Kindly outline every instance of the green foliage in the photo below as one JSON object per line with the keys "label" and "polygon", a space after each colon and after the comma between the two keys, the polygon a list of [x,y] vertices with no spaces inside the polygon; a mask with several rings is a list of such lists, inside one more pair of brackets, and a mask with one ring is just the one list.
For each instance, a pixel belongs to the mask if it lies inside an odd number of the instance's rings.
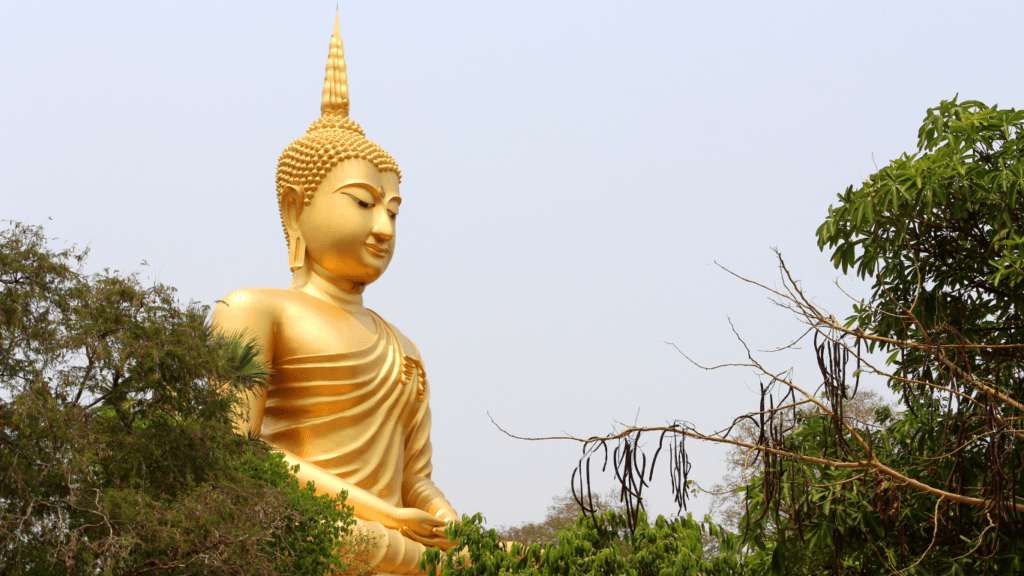
{"label": "green foliage", "polygon": [[[553,498],[553,504],[549,506],[545,519],[540,522],[530,522],[524,523],[519,526],[505,526],[498,529],[497,534],[501,540],[518,542],[522,544],[547,543],[555,541],[559,533],[575,524],[579,516],[583,512],[573,495],[571,490],[567,490],[565,494]],[[620,513],[626,512],[624,506],[617,502],[614,493],[604,496],[600,494],[593,494],[589,504],[598,512],[614,511]]]}
{"label": "green foliage", "polygon": [[[636,576],[657,575],[728,575],[763,572],[766,559],[764,555],[747,556],[738,538],[708,522],[696,522],[689,516],[669,520],[659,516],[653,525],[648,525],[645,514],[640,512],[638,529],[630,534],[628,519],[620,513],[609,511],[592,516],[580,515],[572,526],[560,531],[552,543],[527,545],[502,541],[494,530],[484,530],[481,515],[464,516],[462,524],[451,524],[445,534],[459,545],[446,552],[429,548],[420,567],[433,576],[481,576],[497,574],[546,575],[563,575],[608,574]],[[719,539],[719,553],[709,559],[705,558],[703,543],[706,534]]]}
{"label": "green foliage", "polygon": [[[861,469],[845,469],[794,460],[783,460],[778,478],[779,493],[772,497],[761,474],[745,487],[749,512],[740,525],[755,545],[772,556],[773,574],[882,574],[902,570],[907,574],[947,574],[959,572],[970,574],[1018,574],[1024,547],[1012,533],[1021,528],[1014,518],[998,526],[993,521],[994,512],[935,498],[901,482],[880,474],[869,474]],[[957,464],[953,458],[935,458],[935,439],[921,440],[930,423],[909,415],[873,436],[873,448],[878,459],[914,479],[930,485],[943,485]],[[826,440],[827,417],[815,416],[806,419],[787,439],[791,449],[805,456],[836,459],[840,454],[834,442]],[[982,485],[986,474],[980,462],[967,461],[961,478],[967,487]]]}
{"label": "green foliage", "polygon": [[178,304],[173,289],[161,285],[143,286],[136,275],[82,273],[86,252],[51,250],[40,228],[15,224],[0,234],[0,574],[328,574],[345,568],[352,555],[340,540],[354,521],[342,498],[317,497],[311,484],[301,488],[281,458],[262,443],[234,433],[232,423],[239,409],[239,398],[265,384],[267,370],[256,361],[258,350],[240,338],[223,338],[211,332],[206,306]]}
{"label": "green foliage", "polygon": [[[709,510],[710,515],[723,527],[731,531],[739,531],[740,523],[747,510],[745,486],[751,481],[757,470],[749,449],[742,446],[732,445],[726,455],[727,473],[722,482],[713,485],[709,491],[712,495]],[[843,402],[843,414],[847,422],[868,434],[883,428],[892,421],[892,409],[876,391],[860,390],[857,394]],[[761,430],[753,419],[744,418],[734,426],[729,438],[751,445],[757,444]],[[800,418],[801,423],[810,416],[823,414],[816,406],[807,407],[784,413],[782,424],[789,430],[797,423],[790,420]],[[877,417],[880,412],[884,418]]]}
{"label": "green foliage", "polygon": [[[865,180],[860,189],[848,188],[817,233],[820,248],[831,247],[834,266],[875,280],[871,297],[857,305],[846,325],[857,339],[888,353],[888,385],[901,398],[898,412],[885,408],[875,412],[880,429],[862,431],[863,445],[832,416],[806,413],[777,446],[801,457],[773,458],[746,487],[748,513],[740,525],[755,545],[771,556],[773,573],[900,574],[1020,574],[1024,545],[1019,535],[1024,528],[1024,453],[1021,449],[1024,389],[1024,338],[1020,313],[1024,298],[1021,248],[1024,222],[1024,113],[954,99],[929,110],[920,130],[918,152],[898,158]],[[834,466],[810,458],[839,462],[877,462],[883,466]]]}
{"label": "green foliage", "polygon": [[[851,320],[868,332],[897,339],[925,340],[938,331],[956,332],[966,342],[1020,343],[1020,309],[1024,303],[1022,253],[1024,230],[1024,111],[1000,110],[975,101],[957,102],[955,98],[929,110],[919,131],[918,153],[902,156],[869,177],[859,189],[848,187],[817,232],[819,248],[831,247],[834,266],[875,280],[871,299],[859,306]],[[991,371],[1001,364],[997,353],[968,358],[969,365]],[[901,306],[913,310],[919,323],[905,323]],[[918,370],[923,369],[920,359],[900,360]]]}
{"label": "green foliage", "polygon": [[[532,574],[744,573],[757,574],[1020,574],[1024,548],[1024,428],[1024,331],[1020,314],[1024,298],[1021,246],[1024,239],[1024,113],[954,99],[929,110],[919,133],[918,153],[902,156],[866,179],[860,189],[848,188],[818,231],[819,248],[831,247],[834,266],[874,280],[871,297],[858,303],[844,325],[817,306],[792,276],[780,257],[781,287],[769,288],[774,302],[808,325],[822,378],[815,390],[792,383],[792,372],[770,372],[747,348],[747,361],[729,365],[751,367],[762,377],[760,409],[739,415],[725,433],[701,434],[683,420],[664,426],[630,427],[602,437],[572,438],[586,445],[580,467],[614,443],[612,467],[632,510],[637,510],[647,468],[641,436],[659,432],[658,452],[669,442],[670,472],[678,501],[684,502],[688,464],[683,438],[729,443],[737,449],[733,478],[746,500],[737,524],[748,549],[742,548],[731,534],[718,531],[719,552],[704,558],[692,521],[639,522],[633,535],[615,514],[582,520],[547,546],[506,549],[469,522],[454,532],[471,563],[453,555],[428,559],[443,574],[527,573]],[[897,406],[877,405],[871,414],[863,413],[870,400],[856,395],[864,374],[882,375],[899,399]],[[884,367],[863,353],[864,348],[888,354]],[[615,554],[617,540],[629,554]]]}

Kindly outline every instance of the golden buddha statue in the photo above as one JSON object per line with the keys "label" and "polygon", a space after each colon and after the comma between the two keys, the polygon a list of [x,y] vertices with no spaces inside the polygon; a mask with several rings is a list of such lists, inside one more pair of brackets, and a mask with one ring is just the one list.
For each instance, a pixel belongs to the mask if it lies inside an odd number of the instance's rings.
{"label": "golden buddha statue", "polygon": [[362,291],[386,270],[395,249],[395,226],[400,204],[400,172],[392,156],[366,138],[362,129],[348,117],[349,103],[344,54],[336,15],[321,105],[322,116],[281,154],[277,171],[277,192],[293,278],[290,289],[246,288],[230,293],[214,309],[213,324],[224,333],[244,331],[262,345],[262,358],[272,369],[271,381],[260,397],[248,397],[248,419],[238,427],[256,434],[285,454],[288,464],[299,464],[299,482],[314,481],[318,493],[348,492],[347,503],[353,507],[358,527],[369,532],[377,542],[369,560],[377,572],[415,574],[425,546],[451,547],[443,535],[445,525],[459,517],[431,479],[429,387],[417,346],[363,303]]}

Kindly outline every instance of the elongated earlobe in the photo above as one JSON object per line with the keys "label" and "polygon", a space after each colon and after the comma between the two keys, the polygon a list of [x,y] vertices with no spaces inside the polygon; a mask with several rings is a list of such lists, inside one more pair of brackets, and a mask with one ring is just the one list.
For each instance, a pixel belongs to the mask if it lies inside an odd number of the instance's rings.
{"label": "elongated earlobe", "polygon": [[303,267],[305,254],[306,251],[305,242],[301,235],[297,234],[289,237],[289,267],[293,272]]}
{"label": "elongated earlobe", "polygon": [[305,206],[309,204],[308,194],[304,202],[302,201],[303,195],[302,188],[294,185],[288,185],[280,198],[280,212],[288,240],[289,258],[289,267],[293,272],[303,267],[305,259],[306,244],[302,235],[299,220]]}

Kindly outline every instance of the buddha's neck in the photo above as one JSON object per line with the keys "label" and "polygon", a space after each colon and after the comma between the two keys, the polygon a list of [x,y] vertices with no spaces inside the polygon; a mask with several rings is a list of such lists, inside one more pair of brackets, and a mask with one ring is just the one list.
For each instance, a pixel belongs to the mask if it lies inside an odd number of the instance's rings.
{"label": "buddha's neck", "polygon": [[343,283],[341,287],[338,283],[332,282],[321,273],[315,270],[308,270],[307,283],[299,289],[307,293],[344,309],[351,310],[364,310],[362,292],[365,285],[348,283]]}

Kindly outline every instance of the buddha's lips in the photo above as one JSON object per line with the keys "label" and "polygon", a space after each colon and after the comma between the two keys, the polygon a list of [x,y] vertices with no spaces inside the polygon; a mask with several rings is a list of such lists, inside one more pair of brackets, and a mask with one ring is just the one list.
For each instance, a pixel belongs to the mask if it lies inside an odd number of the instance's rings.
{"label": "buddha's lips", "polygon": [[388,254],[388,250],[384,248],[375,245],[367,244],[366,245],[367,250],[372,254],[379,257],[384,257]]}

